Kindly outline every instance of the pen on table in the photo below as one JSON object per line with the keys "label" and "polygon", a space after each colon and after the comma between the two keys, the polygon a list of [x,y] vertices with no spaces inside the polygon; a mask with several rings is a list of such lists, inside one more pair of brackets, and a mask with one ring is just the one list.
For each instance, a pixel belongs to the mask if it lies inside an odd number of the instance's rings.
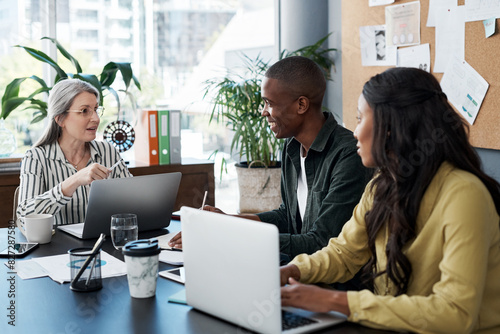
{"label": "pen on table", "polygon": [[204,210],[203,209],[205,205],[208,192],[209,191],[205,191],[204,197],[202,203],[201,208],[200,206],[200,210]]}
{"label": "pen on table", "polygon": [[172,247],[170,248],[160,248],[163,250],[171,251],[175,251],[182,252],[182,249]]}

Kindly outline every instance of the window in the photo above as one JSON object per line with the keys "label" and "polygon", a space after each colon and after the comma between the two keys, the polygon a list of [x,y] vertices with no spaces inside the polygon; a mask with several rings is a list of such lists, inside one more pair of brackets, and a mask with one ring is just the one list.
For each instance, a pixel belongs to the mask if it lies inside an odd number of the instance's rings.
{"label": "window", "polygon": [[82,21],[80,22],[98,22],[98,12],[97,10],[79,9],[77,12],[76,16]]}
{"label": "window", "polygon": [[[132,62],[133,69],[142,86],[142,92],[132,89],[139,109],[156,108],[174,108],[183,110],[183,157],[208,158],[213,151],[228,152],[231,134],[224,128],[208,124],[209,101],[203,99],[204,80],[221,74],[225,67],[239,66],[243,52],[252,57],[259,55],[272,58],[274,50],[274,1],[202,0],[133,0],[54,0],[57,13],[56,38],[67,50],[79,60],[85,72],[97,74],[108,61]],[[11,46],[19,44],[41,49],[45,20],[48,14],[42,9],[40,0],[0,0],[0,27],[4,33],[0,37],[0,48],[2,76],[0,80],[0,90],[2,94],[7,84],[13,79],[22,75],[31,76],[34,68],[38,68],[37,75],[42,75],[41,64],[22,51]],[[6,120],[7,126],[18,135],[18,153],[23,154],[43,130],[43,123],[30,125],[31,112],[15,110]],[[125,111],[120,117],[133,123],[138,118],[131,112]],[[113,121],[118,115],[111,115],[113,108],[106,107],[106,113]],[[230,174],[223,176],[223,181],[231,181],[235,176]],[[73,71],[72,65],[68,64],[68,71]]]}

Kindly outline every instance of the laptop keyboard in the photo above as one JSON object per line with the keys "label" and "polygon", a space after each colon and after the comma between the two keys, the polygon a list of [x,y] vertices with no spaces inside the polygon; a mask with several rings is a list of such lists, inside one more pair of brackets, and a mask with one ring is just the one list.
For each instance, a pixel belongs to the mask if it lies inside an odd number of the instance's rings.
{"label": "laptop keyboard", "polygon": [[282,310],[282,330],[288,330],[299,327],[307,325],[318,322],[318,321],[298,315],[294,313]]}

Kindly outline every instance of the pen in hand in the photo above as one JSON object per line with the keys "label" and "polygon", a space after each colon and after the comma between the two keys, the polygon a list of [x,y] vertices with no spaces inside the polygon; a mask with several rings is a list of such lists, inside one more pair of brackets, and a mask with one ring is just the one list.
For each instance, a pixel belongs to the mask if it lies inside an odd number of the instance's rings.
{"label": "pen in hand", "polygon": [[200,206],[200,210],[204,210],[203,209],[205,205],[208,192],[209,191],[205,191],[204,196],[201,207]]}
{"label": "pen in hand", "polygon": [[115,168],[121,163],[121,160],[118,161],[110,167],[108,169],[110,173],[109,172],[108,179],[111,175],[111,173],[114,169]]}
{"label": "pen in hand", "polygon": [[120,160],[114,164],[110,167],[107,169],[111,170],[111,171],[121,163],[121,160]]}

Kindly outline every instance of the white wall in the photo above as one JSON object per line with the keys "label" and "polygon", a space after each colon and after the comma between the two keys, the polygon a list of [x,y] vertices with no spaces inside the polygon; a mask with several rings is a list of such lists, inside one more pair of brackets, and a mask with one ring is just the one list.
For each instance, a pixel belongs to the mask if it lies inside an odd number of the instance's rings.
{"label": "white wall", "polygon": [[[280,14],[279,32],[280,36],[280,49],[292,51],[314,43],[326,36],[330,31],[332,33],[325,47],[341,49],[341,0],[276,0],[279,2]],[[324,103],[335,116],[338,122],[342,123],[342,82],[341,53],[337,51],[334,55],[336,70],[332,74],[333,81],[328,82]]]}

